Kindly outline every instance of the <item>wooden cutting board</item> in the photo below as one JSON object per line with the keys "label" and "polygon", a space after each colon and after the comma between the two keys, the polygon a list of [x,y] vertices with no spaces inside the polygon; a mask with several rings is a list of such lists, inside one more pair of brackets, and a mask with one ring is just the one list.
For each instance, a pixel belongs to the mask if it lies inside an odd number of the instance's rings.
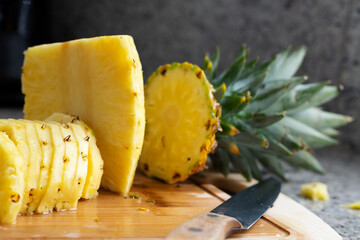
{"label": "wooden cutting board", "polygon": [[[16,224],[10,225],[0,225],[0,237],[5,239],[36,238],[54,239],[75,238],[88,239],[111,238],[127,238],[160,239],[180,224],[200,213],[211,210],[230,196],[212,184],[226,185],[228,191],[238,191],[248,185],[239,175],[233,175],[225,180],[221,175],[213,174],[199,175],[193,180],[197,183],[190,181],[182,184],[168,185],[145,177],[138,173],[135,178],[131,193],[139,195],[140,199],[127,198],[105,191],[101,190],[98,199],[80,201],[76,211],[67,211],[44,215],[18,216]],[[230,238],[249,239],[342,239],[339,235],[324,222],[299,204],[282,194],[272,207],[251,229],[232,236]]]}

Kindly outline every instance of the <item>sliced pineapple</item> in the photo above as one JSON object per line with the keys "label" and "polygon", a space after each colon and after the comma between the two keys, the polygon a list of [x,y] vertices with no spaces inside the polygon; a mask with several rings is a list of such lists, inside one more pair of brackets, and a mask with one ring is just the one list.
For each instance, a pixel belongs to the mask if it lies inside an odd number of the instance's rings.
{"label": "sliced pineapple", "polygon": [[[12,119],[0,119],[0,131],[2,131],[6,133],[9,137],[15,144],[21,155],[22,155],[25,167],[24,170],[24,179],[27,177],[29,165],[30,165],[30,149],[26,132],[26,129],[24,124],[22,124],[16,120]],[[29,191],[27,191],[27,193],[23,195],[22,205],[20,209],[20,212],[25,213],[28,205],[31,200],[29,196]],[[25,181],[25,189],[30,189],[29,183]]]}
{"label": "sliced pineapple", "polygon": [[[76,172],[74,179],[74,185],[71,193],[72,197],[72,201],[69,202],[72,209],[77,208],[78,201],[82,196],[84,187],[86,182],[88,170],[88,165],[89,143],[89,139],[82,127],[76,124],[69,123],[64,125],[68,125],[72,130],[74,134],[74,141],[76,141],[78,150],[78,156]],[[98,180],[98,185],[100,182]]]}
{"label": "sliced pineapple", "polygon": [[33,200],[38,198],[39,185],[40,172],[42,156],[42,150],[40,145],[40,141],[34,124],[30,121],[19,119],[18,122],[24,124],[30,152],[29,159],[29,164],[27,172],[27,176],[25,180],[26,186],[24,194],[29,196],[29,201],[27,204],[23,204],[22,209],[21,207],[20,213],[24,214],[27,213],[31,213],[35,210],[37,202]]}
{"label": "sliced pineapple", "polygon": [[142,69],[138,54],[131,36],[107,36],[88,39],[82,39],[68,42],[42,45],[29,48],[25,53],[22,78],[22,87],[25,98],[24,114],[27,119],[44,119],[54,112],[59,112],[79,115],[96,133],[99,148],[104,161],[104,175],[101,182],[103,187],[116,192],[127,193],[130,189],[142,146],[144,133],[145,121]]}
{"label": "sliced pineapple", "polygon": [[51,135],[51,145],[53,149],[52,162],[50,168],[50,172],[47,189],[37,208],[37,212],[41,213],[52,212],[55,206],[58,206],[63,203],[61,202],[63,193],[62,177],[64,172],[64,167],[65,145],[62,137],[61,130],[59,124],[45,123],[43,127],[45,128],[49,128]]}
{"label": "sliced pineapple", "polygon": [[[89,148],[87,156],[88,156],[88,170],[84,188],[82,194],[82,198],[89,199],[93,198],[97,196],[100,182],[103,172],[103,161],[98,148],[96,144],[96,140],[94,132],[84,122],[80,121],[79,116],[70,116],[65,114],[59,113],[54,113],[45,120],[51,121],[55,121],[62,124],[66,124],[73,123],[80,126],[84,129],[86,135],[84,139],[86,141],[89,143]],[[76,131],[75,130],[74,125],[72,130]]]}
{"label": "sliced pineapple", "polygon": [[[217,104],[212,94],[212,86],[207,80],[202,70],[197,66],[187,63],[176,63],[159,67],[156,72],[151,75],[148,80],[145,89],[146,103],[146,130],[143,149],[140,159],[139,166],[146,175],[157,178],[169,183],[173,183],[187,179],[190,175],[199,171],[204,167],[208,153],[215,147],[215,133],[219,127],[218,119]],[[176,147],[181,145],[181,149]]]}
{"label": "sliced pineapple", "polygon": [[44,122],[37,121],[33,121],[33,123],[37,132],[40,143],[42,150],[42,156],[40,168],[40,175],[38,187],[38,191],[37,198],[32,201],[34,201],[33,206],[35,206],[35,209],[29,209],[28,211],[32,210],[41,213],[38,208],[40,203],[45,195],[48,189],[48,183],[49,181],[53,155],[54,150],[53,150],[51,134],[50,128],[46,126]]}
{"label": "sliced pineapple", "polygon": [[26,166],[27,164],[24,160],[22,154],[18,151],[17,147],[12,140],[8,137],[6,133],[0,130],[0,199],[0,223],[14,223],[21,207],[23,200],[25,184],[24,177],[24,170],[26,170]]}
{"label": "sliced pineapple", "polygon": [[74,134],[69,125],[65,124],[59,124],[55,122],[49,122],[60,127],[61,135],[65,149],[64,154],[62,159],[63,161],[63,173],[62,177],[61,198],[57,203],[55,207],[57,211],[64,209],[71,209],[70,203],[73,199],[71,194],[74,187],[76,183],[75,182],[76,171],[78,159],[79,152],[77,143],[74,138]]}

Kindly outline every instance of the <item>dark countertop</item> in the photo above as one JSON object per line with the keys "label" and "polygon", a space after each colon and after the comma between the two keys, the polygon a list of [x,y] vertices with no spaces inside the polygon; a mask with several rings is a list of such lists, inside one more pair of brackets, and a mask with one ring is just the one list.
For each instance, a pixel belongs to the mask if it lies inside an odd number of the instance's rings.
{"label": "dark countertop", "polygon": [[[328,173],[320,175],[305,171],[297,171],[288,167],[286,175],[290,181],[283,184],[282,192],[300,203],[312,211],[326,222],[332,227],[345,239],[360,239],[360,210],[352,210],[342,207],[342,205],[356,201],[360,201],[360,158],[355,154],[339,146],[319,150],[315,153]],[[298,194],[301,184],[319,181],[327,184],[330,196],[330,202],[314,202],[303,198]],[[0,118],[22,118],[23,115],[20,109],[0,109]]]}

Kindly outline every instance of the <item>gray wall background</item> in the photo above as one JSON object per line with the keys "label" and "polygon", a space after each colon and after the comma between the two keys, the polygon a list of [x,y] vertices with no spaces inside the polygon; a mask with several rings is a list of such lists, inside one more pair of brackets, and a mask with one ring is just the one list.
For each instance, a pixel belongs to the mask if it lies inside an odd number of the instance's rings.
{"label": "gray wall background", "polygon": [[[349,0],[206,0],[72,0],[53,0],[51,6],[51,41],[64,41],[84,37],[115,34],[128,34],[133,36],[138,49],[143,66],[145,79],[160,65],[176,61],[188,61],[201,65],[205,52],[213,52],[216,46],[220,46],[222,63],[220,67],[227,65],[234,56],[241,45],[245,43],[252,49],[251,56],[265,60],[276,53],[291,45],[295,48],[301,45],[307,46],[308,52],[303,65],[298,73],[309,76],[310,81],[318,81],[331,80],[334,85],[342,84],[345,89],[338,98],[326,105],[327,109],[340,113],[347,114],[359,119],[360,99],[360,22],[360,1]],[[341,146],[354,150],[360,149],[360,121],[356,120],[342,129]]]}

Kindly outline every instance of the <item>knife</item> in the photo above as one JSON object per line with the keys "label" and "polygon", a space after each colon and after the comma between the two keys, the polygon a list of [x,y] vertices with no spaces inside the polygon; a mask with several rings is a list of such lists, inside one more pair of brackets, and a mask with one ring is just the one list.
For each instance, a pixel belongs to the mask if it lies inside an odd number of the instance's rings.
{"label": "knife", "polygon": [[238,193],[214,209],[210,212],[198,215],[181,225],[168,234],[165,239],[209,239],[224,239],[231,234],[241,230],[247,230],[270,208],[279,195],[281,188],[281,183],[274,178],[270,178],[257,184]]}

